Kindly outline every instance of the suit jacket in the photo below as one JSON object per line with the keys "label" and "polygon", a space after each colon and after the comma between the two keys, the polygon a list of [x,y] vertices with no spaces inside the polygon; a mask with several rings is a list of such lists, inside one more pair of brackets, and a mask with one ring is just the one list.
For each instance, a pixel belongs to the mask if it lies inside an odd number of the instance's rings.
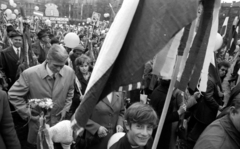
{"label": "suit jacket", "polygon": [[113,92],[113,95],[112,102],[110,103],[107,98],[105,98],[97,104],[86,126],[86,138],[94,136],[97,137],[97,133],[100,126],[104,126],[107,130],[108,128],[108,135],[105,137],[100,139],[100,143],[96,143],[92,145],[89,149],[106,149],[109,138],[115,133],[116,133],[116,127],[117,125],[121,125],[123,128],[123,123],[124,117],[123,119],[124,113],[125,111],[123,98],[122,93],[117,92]]}
{"label": "suit jacket", "polygon": [[9,47],[1,52],[0,67],[0,71],[4,73],[5,74],[7,78],[8,88],[9,89],[17,79],[16,77],[19,64],[20,64],[19,58],[15,52],[12,46],[10,47]]}
{"label": "suit jacket", "polygon": [[[44,63],[37,65],[26,70],[20,75],[20,77],[9,90],[10,101],[18,111],[18,112],[23,119],[28,119],[32,113],[32,115],[36,116],[40,113],[33,113],[28,110],[27,105],[28,99],[34,99],[51,98],[55,104],[51,110],[49,119],[47,119],[47,123],[51,126],[60,121],[61,115],[55,115],[64,109],[68,111],[71,105],[74,92],[74,83],[75,75],[73,70],[69,66],[64,66],[56,76],[56,79],[53,86],[53,80],[48,74],[46,67],[46,61]],[[33,144],[37,143],[36,142],[36,138],[38,129],[38,122],[30,120],[29,125],[29,130],[28,141]],[[37,111],[39,109],[33,109]]]}
{"label": "suit jacket", "polygon": [[7,94],[4,92],[0,90],[0,129],[0,149],[21,149],[20,143],[17,137],[16,132],[14,128],[13,120],[11,115],[8,101]]}
{"label": "suit jacket", "polygon": [[46,56],[48,52],[48,48],[43,49],[40,44],[40,41],[38,41],[32,45],[32,49],[33,49],[35,55],[38,56],[38,61],[39,63],[43,63],[46,59]]}

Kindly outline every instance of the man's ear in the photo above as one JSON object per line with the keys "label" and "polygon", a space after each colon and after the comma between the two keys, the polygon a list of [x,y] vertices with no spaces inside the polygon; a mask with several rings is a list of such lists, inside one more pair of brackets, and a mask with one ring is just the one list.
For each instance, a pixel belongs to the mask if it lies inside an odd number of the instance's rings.
{"label": "man's ear", "polygon": [[230,114],[234,114],[234,115],[238,113],[237,109],[233,106],[231,106],[230,109]]}
{"label": "man's ear", "polygon": [[124,125],[129,132],[130,129],[130,125],[125,119],[124,121]]}

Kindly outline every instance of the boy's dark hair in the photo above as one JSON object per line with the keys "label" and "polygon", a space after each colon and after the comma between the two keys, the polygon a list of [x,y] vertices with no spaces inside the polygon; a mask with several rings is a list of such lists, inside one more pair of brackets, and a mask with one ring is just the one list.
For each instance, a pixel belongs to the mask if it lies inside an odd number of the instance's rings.
{"label": "boy's dark hair", "polygon": [[155,127],[156,127],[158,122],[158,118],[157,114],[154,110],[150,105],[144,104],[138,102],[133,104],[126,110],[125,117],[125,119],[128,123],[130,125],[134,123],[143,124],[149,124],[154,126]]}
{"label": "boy's dark hair", "polygon": [[223,65],[223,67],[230,68],[230,63],[226,61],[222,61],[218,63],[218,69],[220,69]]}

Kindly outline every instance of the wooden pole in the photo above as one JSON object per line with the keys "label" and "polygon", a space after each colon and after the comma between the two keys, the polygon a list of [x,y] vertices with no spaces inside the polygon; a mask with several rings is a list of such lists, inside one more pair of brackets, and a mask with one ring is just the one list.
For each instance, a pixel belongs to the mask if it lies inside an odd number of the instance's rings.
{"label": "wooden pole", "polygon": [[161,115],[160,121],[157,129],[157,133],[156,133],[152,148],[152,149],[156,149],[158,144],[158,143],[161,133],[165,120],[166,116],[168,110],[172,95],[174,88],[174,86],[176,82],[178,73],[182,58],[182,56],[177,56],[177,59],[175,64],[176,64],[174,69],[171,81],[170,86],[168,90],[167,96],[165,102],[162,114]]}

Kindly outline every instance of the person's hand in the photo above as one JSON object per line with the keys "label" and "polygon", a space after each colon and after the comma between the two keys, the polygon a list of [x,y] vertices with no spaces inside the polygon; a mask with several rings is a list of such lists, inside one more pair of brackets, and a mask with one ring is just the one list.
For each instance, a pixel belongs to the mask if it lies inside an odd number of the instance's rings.
{"label": "person's hand", "polygon": [[181,115],[186,112],[186,108],[187,108],[186,104],[182,104],[184,105],[180,106],[178,111],[177,111],[179,115]]}
{"label": "person's hand", "polygon": [[225,108],[223,106],[219,106],[218,110],[221,111]]}
{"label": "person's hand", "polygon": [[116,132],[123,132],[123,127],[121,125],[117,125],[116,128]]}
{"label": "person's hand", "polygon": [[84,96],[80,96],[80,100],[81,102],[84,98]]}
{"label": "person's hand", "polygon": [[61,114],[61,116],[60,121],[64,120],[64,119],[66,115],[66,110],[64,109],[57,114],[55,115],[58,116]]}
{"label": "person's hand", "polygon": [[100,126],[97,133],[99,134],[97,135],[101,138],[107,136],[107,132],[109,131],[105,128],[106,127]]}

